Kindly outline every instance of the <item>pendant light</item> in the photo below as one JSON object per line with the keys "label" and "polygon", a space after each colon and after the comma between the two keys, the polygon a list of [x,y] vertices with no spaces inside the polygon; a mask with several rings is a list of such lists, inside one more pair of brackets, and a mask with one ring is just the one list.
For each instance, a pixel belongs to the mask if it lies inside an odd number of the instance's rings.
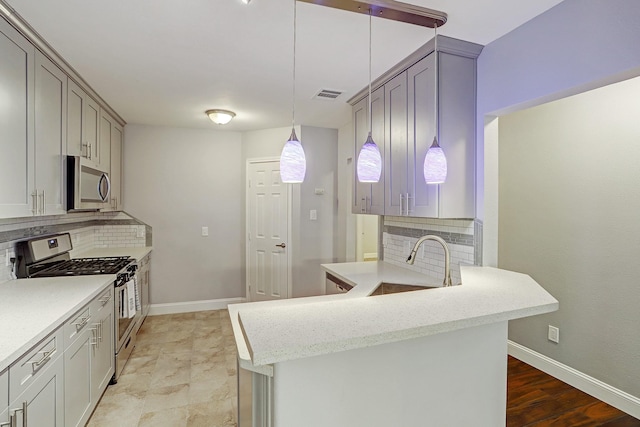
{"label": "pendant light", "polygon": [[369,99],[369,114],[368,118],[369,130],[367,140],[363,145],[358,156],[357,165],[357,176],[359,182],[370,183],[376,183],[380,180],[382,168],[382,163],[380,151],[378,147],[372,138],[372,112],[371,69],[371,32],[372,20],[371,9],[369,9]]}
{"label": "pendant light", "polygon": [[303,147],[297,137],[295,131],[295,87],[296,65],[296,0],[293,0],[293,14],[294,18],[293,33],[293,79],[292,102],[292,131],[288,141],[285,144],[282,150],[280,160],[280,172],[282,183],[303,183],[306,172],[306,159]]}
{"label": "pendant light", "polygon": [[433,142],[431,146],[428,150],[425,157],[423,171],[426,184],[441,184],[446,181],[447,173],[447,161],[444,152],[438,143],[439,129],[438,98],[439,87],[438,86],[439,65],[437,45],[437,24],[434,24],[435,33],[434,42],[435,66],[435,84],[434,105],[435,127],[435,134]]}

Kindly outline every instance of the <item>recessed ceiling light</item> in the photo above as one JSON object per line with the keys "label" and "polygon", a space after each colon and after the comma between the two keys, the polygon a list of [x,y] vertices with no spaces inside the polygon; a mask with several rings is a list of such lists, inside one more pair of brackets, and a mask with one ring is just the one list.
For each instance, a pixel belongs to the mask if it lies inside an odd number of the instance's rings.
{"label": "recessed ceiling light", "polygon": [[240,0],[243,2],[241,3],[248,4],[252,1],[250,0]]}
{"label": "recessed ceiling light", "polygon": [[212,109],[205,112],[213,122],[217,124],[222,125],[229,123],[236,115],[233,111],[217,109]]}

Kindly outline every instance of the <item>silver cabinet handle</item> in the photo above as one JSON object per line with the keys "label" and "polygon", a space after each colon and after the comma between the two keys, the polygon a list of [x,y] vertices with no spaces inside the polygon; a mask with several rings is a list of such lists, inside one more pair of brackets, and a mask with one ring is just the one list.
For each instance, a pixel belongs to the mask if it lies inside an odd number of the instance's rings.
{"label": "silver cabinet handle", "polygon": [[83,327],[87,325],[87,324],[90,319],[90,317],[82,317],[80,321],[79,322],[75,322],[74,325],[76,326],[76,330],[78,331],[82,329]]}
{"label": "silver cabinet handle", "polygon": [[98,346],[98,325],[97,323],[93,325],[95,326],[89,329],[92,333],[92,337],[90,341],[90,344],[95,347],[97,348]]}
{"label": "silver cabinet handle", "polygon": [[32,199],[32,214],[35,215],[38,213],[38,209],[37,202],[38,204],[37,194],[37,190],[34,190],[31,195]]}
{"label": "silver cabinet handle", "polygon": [[88,159],[92,159],[92,144],[88,144]]}
{"label": "silver cabinet handle", "polygon": [[410,211],[409,206],[409,201],[410,197],[409,193],[406,193],[405,201],[406,203],[406,207],[405,211],[407,216],[408,216]]}
{"label": "silver cabinet handle", "polygon": [[286,244],[284,243],[280,243],[282,244],[278,244],[274,245],[277,247],[284,248],[282,249],[286,248]]}
{"label": "silver cabinet handle", "polygon": [[403,195],[401,192],[400,197],[400,216],[402,216],[404,215],[403,204],[404,206],[403,199]]}
{"label": "silver cabinet handle", "polygon": [[102,342],[103,340],[103,328],[104,320],[100,320],[102,321],[98,324],[98,335],[99,342]]}
{"label": "silver cabinet handle", "polygon": [[22,427],[26,427],[27,425],[27,413],[28,403],[27,401],[23,401],[22,406],[21,408],[13,409],[13,414],[10,415],[10,426],[13,427],[17,427],[17,414],[18,412],[22,412]]}
{"label": "silver cabinet handle", "polygon": [[111,294],[104,296],[99,299],[100,303],[101,301],[102,306],[106,305],[111,299]]}
{"label": "silver cabinet handle", "polygon": [[37,361],[31,361],[33,374],[34,373],[38,371],[51,360],[51,356],[56,352],[56,348],[55,347],[50,350],[41,352],[37,352],[42,354],[43,355],[41,359]]}
{"label": "silver cabinet handle", "polygon": [[45,211],[45,192],[44,189],[40,195],[39,194],[40,204],[39,213],[42,215],[44,215]]}

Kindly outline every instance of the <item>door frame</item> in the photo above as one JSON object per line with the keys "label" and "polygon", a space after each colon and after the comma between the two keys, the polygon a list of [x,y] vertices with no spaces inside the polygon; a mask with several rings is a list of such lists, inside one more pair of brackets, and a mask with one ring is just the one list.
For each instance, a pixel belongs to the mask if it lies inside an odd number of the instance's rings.
{"label": "door frame", "polygon": [[[275,163],[280,161],[280,157],[266,157],[262,158],[250,158],[246,160],[245,175],[245,266],[245,301],[250,302],[249,280],[250,274],[250,243],[249,239],[250,221],[249,209],[250,203],[249,193],[250,165],[261,163]],[[287,195],[288,199],[287,208],[287,230],[288,236],[287,249],[287,278],[288,282],[287,295],[287,299],[292,298],[292,261],[293,247],[292,208],[293,186],[289,184],[283,184],[287,186]]]}

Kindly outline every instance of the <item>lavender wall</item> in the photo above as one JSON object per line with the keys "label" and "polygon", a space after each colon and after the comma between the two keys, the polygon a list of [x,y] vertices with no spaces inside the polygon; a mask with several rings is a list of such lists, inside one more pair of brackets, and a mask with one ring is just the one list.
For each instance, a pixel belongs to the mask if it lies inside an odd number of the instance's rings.
{"label": "lavender wall", "polygon": [[[478,218],[484,220],[484,258],[486,264],[522,270],[535,278],[560,300],[560,310],[554,314],[525,319],[510,324],[510,338],[523,345],[633,395],[638,396],[637,378],[629,379],[637,369],[638,358],[633,353],[635,343],[623,338],[636,336],[637,311],[617,303],[613,294],[598,301],[589,300],[605,284],[592,280],[577,280],[575,273],[585,261],[578,258],[573,264],[564,266],[565,276],[572,279],[558,282],[543,283],[550,266],[539,256],[540,262],[530,262],[535,255],[531,243],[510,233],[498,234],[498,223],[509,222],[517,209],[499,209],[502,217],[498,217],[499,193],[498,180],[506,178],[498,173],[498,159],[501,173],[512,157],[503,157],[503,149],[498,150],[498,142],[503,143],[499,116],[640,75],[640,5],[637,0],[567,0],[485,47],[478,61],[478,114],[477,118],[478,140]],[[558,346],[546,340],[546,324],[559,325],[566,333]],[[522,248],[525,255],[516,261],[512,255],[504,256],[503,248]],[[601,260],[609,264],[624,255],[625,245],[618,245],[612,260]],[[606,209],[595,196],[592,207],[606,217]],[[585,247],[562,247],[565,252],[577,254]],[[616,335],[617,345],[609,345],[609,334]],[[544,205],[547,194],[543,191],[537,206]],[[619,317],[636,320],[632,323],[615,321]],[[617,293],[629,288],[620,283]],[[607,351],[585,351],[585,346],[593,350],[598,349]],[[547,212],[545,218],[550,221],[552,213]],[[562,238],[556,231],[550,237]],[[611,227],[625,227],[612,222]],[[540,249],[550,253],[554,248]],[[565,239],[563,245],[573,245]],[[502,250],[498,259],[498,244]],[[606,331],[594,334],[594,330]]]}

